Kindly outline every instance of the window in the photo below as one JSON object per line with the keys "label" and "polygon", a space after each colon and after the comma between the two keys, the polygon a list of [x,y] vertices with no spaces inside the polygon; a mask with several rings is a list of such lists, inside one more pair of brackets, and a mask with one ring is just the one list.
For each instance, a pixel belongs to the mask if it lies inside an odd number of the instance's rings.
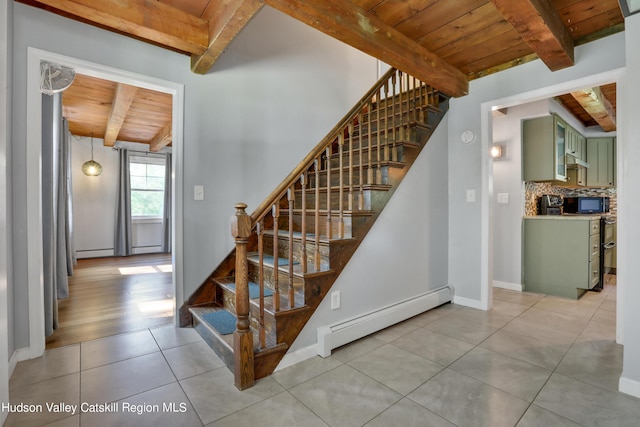
{"label": "window", "polygon": [[164,197],[165,171],[165,159],[156,157],[144,157],[132,156],[130,159],[131,203],[131,215],[135,218],[159,218],[163,217]]}

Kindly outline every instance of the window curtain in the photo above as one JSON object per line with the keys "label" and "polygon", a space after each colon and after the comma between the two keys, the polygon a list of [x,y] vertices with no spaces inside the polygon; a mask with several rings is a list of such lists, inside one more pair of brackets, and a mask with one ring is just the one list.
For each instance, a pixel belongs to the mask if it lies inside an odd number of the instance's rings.
{"label": "window curtain", "polygon": [[114,256],[130,256],[132,253],[132,235],[131,212],[130,193],[131,189],[129,167],[129,150],[125,149],[119,149],[119,164],[116,207],[115,230]]}
{"label": "window curtain", "polygon": [[172,246],[171,235],[172,211],[172,157],[171,153],[167,153],[165,163],[165,174],[164,193],[163,226],[162,247],[162,251],[166,253],[171,253]]}
{"label": "window curtain", "polygon": [[68,276],[73,275],[73,266],[75,262],[72,233],[71,169],[70,139],[67,122],[62,115],[61,93],[51,96],[43,95],[42,152],[42,214],[43,236],[43,279],[45,307],[45,334],[49,337],[58,326],[58,299],[69,297]]}

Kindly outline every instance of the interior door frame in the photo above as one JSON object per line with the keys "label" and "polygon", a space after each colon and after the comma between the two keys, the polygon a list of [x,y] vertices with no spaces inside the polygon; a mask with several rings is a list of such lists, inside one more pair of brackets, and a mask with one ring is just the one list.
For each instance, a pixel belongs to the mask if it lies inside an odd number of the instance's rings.
{"label": "interior door frame", "polygon": [[42,144],[41,140],[42,124],[42,104],[40,88],[40,61],[49,61],[71,67],[78,73],[94,77],[170,94],[173,98],[172,103],[172,192],[173,196],[172,205],[172,277],[174,285],[174,324],[178,321],[177,311],[184,301],[183,272],[183,161],[184,85],[182,84],[85,61],[35,48],[29,47],[27,62],[27,116],[32,119],[27,129],[26,141],[27,145],[26,165],[27,173],[27,255],[29,310],[29,347],[20,353],[19,360],[23,360],[38,357],[44,353],[46,343],[44,327],[43,262],[42,255],[43,245],[41,184]]}

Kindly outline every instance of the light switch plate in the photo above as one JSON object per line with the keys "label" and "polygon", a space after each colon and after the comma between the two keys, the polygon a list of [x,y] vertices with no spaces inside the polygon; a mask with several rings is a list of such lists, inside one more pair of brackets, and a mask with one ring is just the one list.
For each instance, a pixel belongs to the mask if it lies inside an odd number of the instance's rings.
{"label": "light switch plate", "polygon": [[497,196],[497,203],[500,204],[508,204],[509,202],[509,193],[498,193]]}
{"label": "light switch plate", "polygon": [[331,310],[339,309],[340,307],[340,291],[335,291],[331,293]]}
{"label": "light switch plate", "polygon": [[200,185],[196,185],[195,187],[194,185],[194,200],[204,200],[204,187]]}
{"label": "light switch plate", "polygon": [[469,203],[475,202],[476,197],[475,190],[471,189],[468,189],[466,195],[466,201]]}

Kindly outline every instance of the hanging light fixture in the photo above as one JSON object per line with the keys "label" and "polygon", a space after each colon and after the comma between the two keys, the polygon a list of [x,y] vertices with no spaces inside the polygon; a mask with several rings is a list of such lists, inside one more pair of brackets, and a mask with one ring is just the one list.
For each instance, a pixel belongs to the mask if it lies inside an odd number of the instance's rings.
{"label": "hanging light fixture", "polygon": [[102,166],[97,162],[93,160],[93,132],[91,135],[91,160],[87,161],[82,166],[82,170],[85,175],[90,176],[99,176],[102,172]]}

